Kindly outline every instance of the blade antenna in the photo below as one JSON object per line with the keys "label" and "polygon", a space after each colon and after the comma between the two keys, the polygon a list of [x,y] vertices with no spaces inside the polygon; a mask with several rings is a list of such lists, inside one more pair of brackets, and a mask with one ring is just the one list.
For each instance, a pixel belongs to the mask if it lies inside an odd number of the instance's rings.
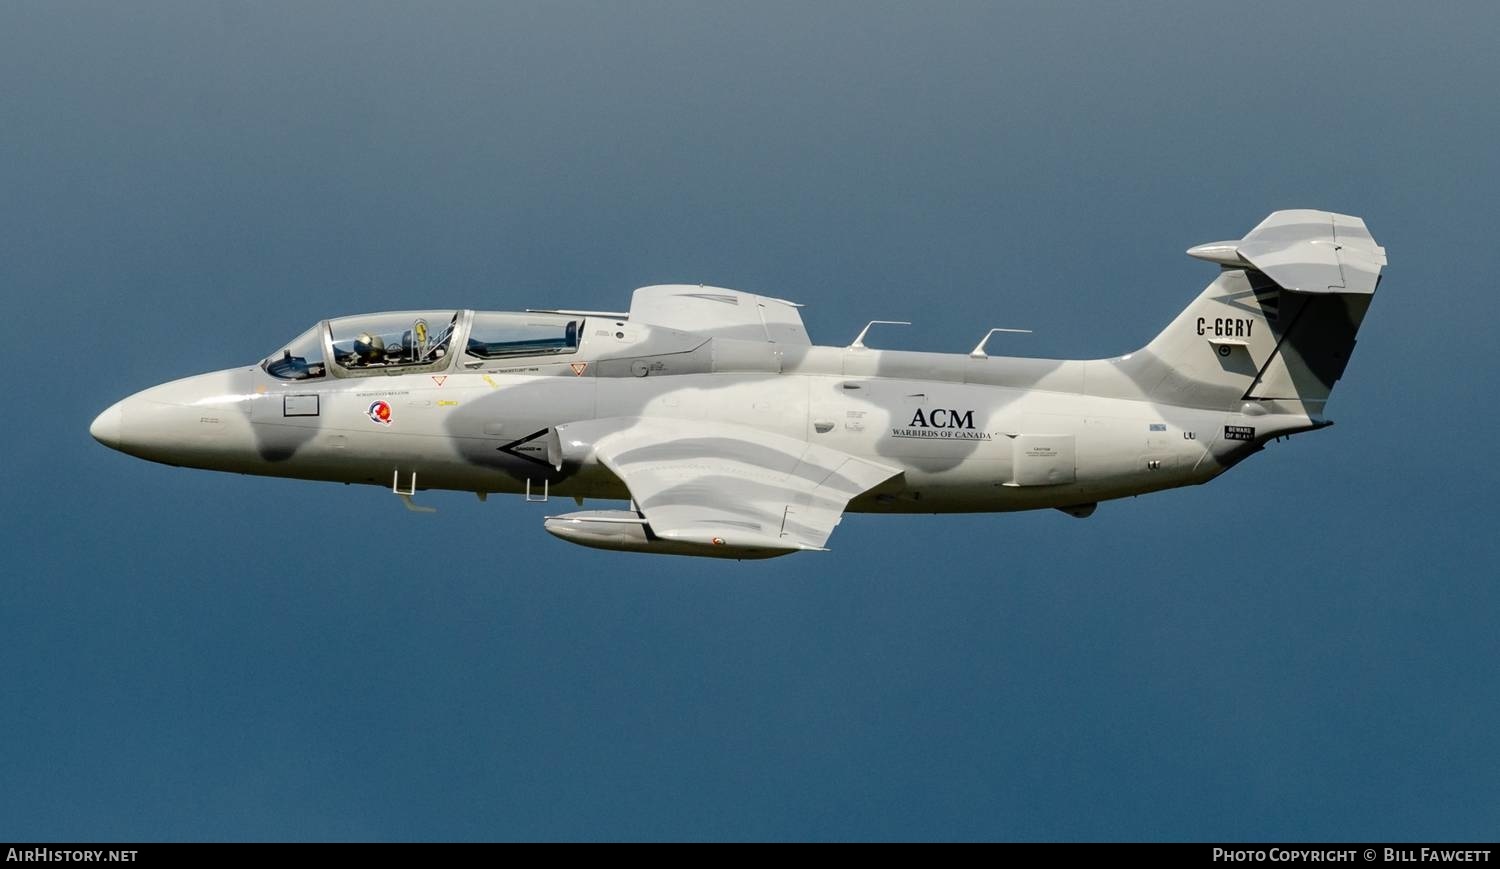
{"label": "blade antenna", "polygon": [[856,338],[847,349],[856,350],[868,349],[864,343],[864,339],[872,326],[878,324],[901,325],[911,325],[911,321],[876,320],[872,320],[864,327]]}
{"label": "blade antenna", "polygon": [[992,328],[975,347],[969,355],[974,358],[979,359],[983,359],[988,358],[985,348],[988,341],[995,333],[1014,333],[1031,334],[1032,330],[1027,329],[1005,328]]}

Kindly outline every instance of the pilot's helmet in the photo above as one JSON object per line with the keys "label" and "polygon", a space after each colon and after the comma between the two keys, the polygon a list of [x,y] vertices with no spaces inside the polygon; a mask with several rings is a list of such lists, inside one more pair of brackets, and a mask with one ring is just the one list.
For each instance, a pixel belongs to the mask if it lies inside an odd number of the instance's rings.
{"label": "pilot's helmet", "polygon": [[366,362],[380,361],[384,357],[385,349],[385,342],[381,336],[365,332],[358,335],[354,342],[354,350],[359,359]]}

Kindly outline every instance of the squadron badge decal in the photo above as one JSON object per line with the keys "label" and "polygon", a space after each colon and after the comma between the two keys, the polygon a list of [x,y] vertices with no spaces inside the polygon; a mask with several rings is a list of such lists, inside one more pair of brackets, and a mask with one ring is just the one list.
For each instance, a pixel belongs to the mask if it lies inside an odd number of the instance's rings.
{"label": "squadron badge decal", "polygon": [[391,405],[387,402],[383,400],[376,400],[370,404],[367,410],[368,417],[374,422],[388,427],[392,422],[392,412]]}

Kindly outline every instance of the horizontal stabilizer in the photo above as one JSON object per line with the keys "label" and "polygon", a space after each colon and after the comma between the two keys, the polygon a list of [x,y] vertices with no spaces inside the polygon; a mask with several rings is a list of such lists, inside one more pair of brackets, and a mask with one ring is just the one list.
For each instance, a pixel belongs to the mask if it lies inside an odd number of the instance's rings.
{"label": "horizontal stabilizer", "polygon": [[1240,240],[1210,243],[1188,249],[1188,255],[1230,267],[1256,269],[1284,290],[1303,293],[1373,294],[1382,268],[1387,262],[1384,248],[1376,244],[1362,219],[1354,216],[1314,210],[1284,210],[1273,213]]}

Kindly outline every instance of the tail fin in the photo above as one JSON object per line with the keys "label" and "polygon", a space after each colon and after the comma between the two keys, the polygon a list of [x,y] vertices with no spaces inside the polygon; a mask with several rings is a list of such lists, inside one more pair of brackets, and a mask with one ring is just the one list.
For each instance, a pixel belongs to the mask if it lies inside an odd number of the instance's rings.
{"label": "tail fin", "polygon": [[1291,210],[1272,213],[1241,240],[1199,245],[1188,254],[1223,266],[1220,276],[1142,351],[1123,361],[1125,372],[1154,400],[1180,405],[1230,409],[1248,400],[1300,404],[1308,415],[1318,419],[1336,381],[1341,378],[1355,343],[1355,336],[1375,292],[1386,257],[1359,217],[1313,210]]}

